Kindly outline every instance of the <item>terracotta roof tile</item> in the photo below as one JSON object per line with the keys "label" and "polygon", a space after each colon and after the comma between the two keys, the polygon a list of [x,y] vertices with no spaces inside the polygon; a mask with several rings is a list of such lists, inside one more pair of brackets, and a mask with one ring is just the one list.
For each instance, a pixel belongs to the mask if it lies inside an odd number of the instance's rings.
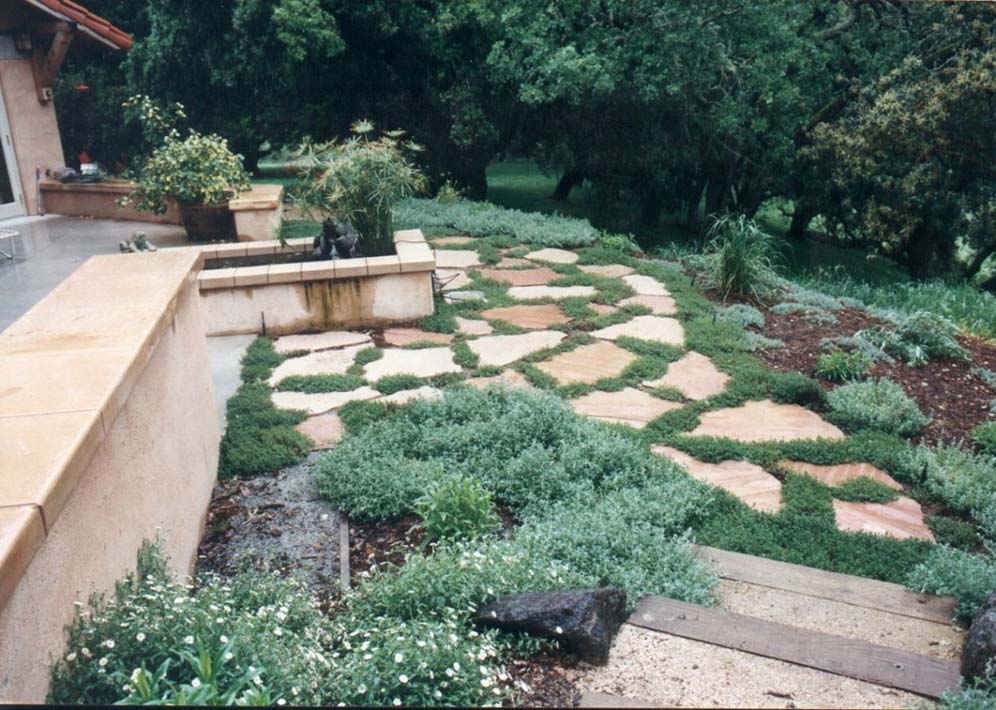
{"label": "terracotta roof tile", "polygon": [[131,36],[113,25],[105,19],[98,16],[71,0],[28,0],[29,3],[39,8],[64,17],[97,35],[115,47],[122,50],[130,49],[133,43]]}

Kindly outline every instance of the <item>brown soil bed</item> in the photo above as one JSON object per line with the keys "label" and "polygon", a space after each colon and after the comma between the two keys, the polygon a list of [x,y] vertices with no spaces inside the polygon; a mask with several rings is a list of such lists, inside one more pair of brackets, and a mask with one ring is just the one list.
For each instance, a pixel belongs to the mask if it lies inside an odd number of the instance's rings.
{"label": "brown soil bed", "polygon": [[266,255],[237,257],[222,259],[212,259],[205,262],[204,271],[226,268],[261,266],[276,264],[322,261],[329,260],[308,250],[288,253]]}
{"label": "brown soil bed", "polygon": [[[579,704],[581,693],[576,683],[578,661],[569,655],[555,651],[546,651],[526,660],[513,660],[506,667],[507,672],[511,675],[518,691],[515,697],[504,701],[504,707],[575,707]],[[528,690],[521,687],[523,682]]]}

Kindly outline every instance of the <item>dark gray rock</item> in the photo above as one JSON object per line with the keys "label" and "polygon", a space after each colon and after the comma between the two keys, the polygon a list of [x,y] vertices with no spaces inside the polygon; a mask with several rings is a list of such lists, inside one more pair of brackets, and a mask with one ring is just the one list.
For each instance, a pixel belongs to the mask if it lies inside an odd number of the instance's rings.
{"label": "dark gray rock", "polygon": [[324,220],[321,234],[315,237],[313,244],[315,255],[327,258],[353,258],[357,256],[356,247],[360,237],[351,223],[333,219]]}
{"label": "dark gray rock", "polygon": [[575,653],[585,660],[601,665],[607,663],[611,642],[626,618],[626,592],[620,589],[602,588],[603,589],[556,592],[526,593],[502,597],[480,609],[475,616],[475,623],[487,627],[510,631],[522,631],[534,635],[557,640],[565,650]]}
{"label": "dark gray rock", "polygon": [[985,678],[991,672],[996,673],[996,593],[989,595],[983,603],[973,620],[963,646],[961,669],[961,673],[967,681]]}

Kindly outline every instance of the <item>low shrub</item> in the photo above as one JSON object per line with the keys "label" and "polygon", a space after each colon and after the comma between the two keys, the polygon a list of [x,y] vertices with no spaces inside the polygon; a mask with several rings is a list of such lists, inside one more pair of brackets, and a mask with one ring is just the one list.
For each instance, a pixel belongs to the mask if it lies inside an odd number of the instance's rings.
{"label": "low shrub", "polygon": [[996,456],[996,422],[986,422],[975,427],[971,433],[972,439],[979,448],[991,455]]}
{"label": "low shrub", "polygon": [[816,376],[830,381],[845,382],[860,379],[868,372],[872,363],[863,353],[857,350],[848,352],[838,347],[832,347],[830,351],[820,355],[815,370]]}
{"label": "low shrub", "polygon": [[826,398],[829,409],[828,418],[833,422],[849,430],[871,429],[911,437],[929,423],[929,418],[922,414],[915,402],[909,398],[898,384],[886,379],[875,381],[853,383],[840,386],[828,393]]}
{"label": "low shrub", "polygon": [[928,515],[925,520],[933,533],[938,544],[947,545],[954,548],[969,551],[974,551],[979,547],[980,539],[973,525],[964,521],[944,516]]}
{"label": "low shrub", "polygon": [[964,687],[958,691],[945,692],[941,697],[938,707],[944,710],[992,710],[996,705],[996,690],[986,685],[979,685],[970,687]]}
{"label": "low shrub", "polygon": [[615,252],[619,252],[626,253],[639,251],[640,247],[632,234],[616,233],[605,233],[598,239],[598,245],[604,249]]}
{"label": "low shrub", "polygon": [[912,366],[921,365],[931,360],[948,358],[957,359],[968,359],[968,353],[959,343],[956,337],[958,330],[952,322],[927,310],[920,310],[909,313],[900,313],[888,311],[876,313],[892,321],[892,327],[884,327],[869,331],[862,331],[858,335],[872,342],[893,357],[898,358]]}
{"label": "low shrub", "polygon": [[996,587],[996,565],[991,558],[943,546],[937,546],[924,561],[913,569],[907,581],[908,586],[917,591],[943,595],[952,595],[958,598],[957,617],[964,622],[969,622],[985,599]]}
{"label": "low shrub", "polygon": [[726,322],[734,323],[744,328],[749,327],[763,328],[765,324],[765,318],[762,312],[756,308],[747,304],[733,304],[733,305],[722,307],[717,307],[716,312],[717,319]]}
{"label": "low shrub", "polygon": [[425,531],[427,541],[452,540],[462,540],[481,536],[495,529],[499,522],[491,495],[476,478],[463,477],[443,478],[437,476],[422,497],[415,502],[415,510],[421,521],[418,526]]}
{"label": "low shrub", "polygon": [[900,463],[904,476],[922,485],[932,494],[938,497],[954,510],[967,513],[984,509],[996,495],[996,459],[986,455],[979,455],[955,445],[946,445],[933,448],[922,446],[909,450]]}

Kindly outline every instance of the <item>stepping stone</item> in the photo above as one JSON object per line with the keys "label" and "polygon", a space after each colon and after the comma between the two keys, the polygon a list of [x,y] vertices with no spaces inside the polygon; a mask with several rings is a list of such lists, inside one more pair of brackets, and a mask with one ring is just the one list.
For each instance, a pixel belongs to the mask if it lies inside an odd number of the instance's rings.
{"label": "stepping stone", "polygon": [[287,359],[274,369],[268,381],[269,386],[274,386],[287,377],[294,375],[344,374],[353,363],[358,352],[367,346],[357,345],[334,350],[319,351],[300,357]]}
{"label": "stepping stone", "polygon": [[444,294],[444,300],[449,303],[485,301],[486,299],[484,293],[480,291],[472,290],[459,291],[455,290]]}
{"label": "stepping stone", "polygon": [[672,318],[649,315],[637,316],[626,322],[610,326],[593,332],[594,337],[609,340],[614,340],[622,336],[626,336],[671,345],[680,346],[684,344],[685,337],[683,328],[680,322]]}
{"label": "stepping stone", "polygon": [[611,305],[591,303],[587,306],[598,315],[609,315],[615,313],[619,310],[617,307]]}
{"label": "stepping stone", "polygon": [[768,400],[748,402],[739,407],[705,412],[700,417],[700,425],[689,435],[722,437],[744,442],[777,441],[789,441],[799,439],[845,439],[843,432],[811,411],[795,404],[781,404]]}
{"label": "stepping stone", "polygon": [[391,328],[385,330],[383,333],[384,342],[389,345],[398,347],[417,342],[423,342],[430,341],[439,344],[448,344],[453,341],[454,336],[450,334],[427,332],[417,328]]}
{"label": "stepping stone", "polygon": [[643,391],[628,387],[618,392],[607,392],[597,391],[570,401],[571,405],[576,412],[604,422],[624,424],[637,429],[641,429],[665,412],[682,408],[681,404],[656,398]]}
{"label": "stepping stone", "polygon": [[696,479],[707,484],[721,488],[734,495],[751,507],[762,512],[777,513],[782,507],[781,491],[782,485],[780,481],[761,467],[747,461],[729,460],[716,464],[702,462],[677,449],[661,445],[655,445],[650,447],[653,453],[669,459],[683,468]]}
{"label": "stepping stone", "polygon": [[503,257],[499,263],[494,267],[500,269],[504,269],[524,267],[531,267],[535,266],[534,263],[526,259],[509,257]]}
{"label": "stepping stone", "polygon": [[490,309],[480,312],[482,317],[489,320],[501,320],[522,328],[531,329],[546,329],[553,325],[567,323],[569,319],[556,304],[518,306]]}
{"label": "stepping stone", "polygon": [[657,280],[649,276],[633,274],[622,277],[622,280],[630,286],[638,295],[653,296],[669,296],[670,292]]}
{"label": "stepping stone", "polygon": [[483,269],[479,270],[483,277],[508,284],[512,286],[534,286],[546,284],[561,277],[561,275],[546,267],[517,270]]}
{"label": "stepping stone", "polygon": [[521,301],[544,298],[551,298],[557,300],[575,297],[592,297],[598,294],[593,286],[573,286],[565,287],[543,286],[522,286],[509,288],[508,293],[511,298]]}
{"label": "stepping stone", "polygon": [[328,413],[312,416],[295,426],[295,429],[309,438],[314,442],[313,450],[320,450],[332,448],[341,441],[344,435],[344,428],[340,417],[334,413]]}
{"label": "stepping stone", "polygon": [[386,396],[382,397],[380,401],[388,403],[401,404],[405,404],[417,399],[434,400],[442,398],[442,392],[435,388],[427,385],[414,389],[406,390],[402,390]]}
{"label": "stepping stone", "polygon": [[730,379],[729,375],[719,370],[708,357],[696,352],[692,351],[677,361],[670,363],[666,374],[660,378],[643,382],[644,386],[654,388],[663,386],[675,389],[691,400],[701,400],[721,393]]}
{"label": "stepping stone", "polygon": [[443,268],[464,269],[481,265],[478,252],[470,250],[436,250],[435,253],[437,268]]}
{"label": "stepping stone", "polygon": [[555,248],[544,248],[526,254],[526,258],[532,260],[546,261],[546,262],[562,264],[572,264],[578,261],[579,256],[575,253],[567,250]]}
{"label": "stepping stone", "polygon": [[434,245],[462,245],[472,243],[476,241],[476,238],[467,236],[443,236],[441,237],[432,237],[429,241]]}
{"label": "stepping stone", "polygon": [[484,366],[503,366],[520,359],[531,353],[555,346],[566,337],[566,334],[556,331],[536,331],[524,334],[488,336],[476,339],[467,343],[472,352],[479,356],[479,365]]}
{"label": "stepping stone", "polygon": [[291,335],[280,337],[274,343],[274,349],[279,353],[284,354],[294,352],[306,351],[311,352],[339,348],[368,343],[372,343],[369,334],[344,331],[328,331],[321,333],[313,334]]}
{"label": "stepping stone", "polygon": [[924,520],[920,504],[908,497],[902,496],[887,504],[833,501],[836,528],[843,531],[862,532],[902,539],[914,538],[935,542],[934,536]]}
{"label": "stepping stone", "polygon": [[617,278],[628,275],[633,273],[634,269],[625,265],[617,264],[611,264],[609,265],[580,265],[578,268],[586,273],[607,277]]}
{"label": "stepping stone", "polygon": [[462,334],[470,336],[478,336],[492,334],[493,328],[486,320],[469,319],[458,316],[455,319],[457,326],[457,330]]}
{"label": "stepping stone", "polygon": [[388,349],[383,352],[383,357],[366,365],[364,369],[364,375],[367,380],[373,382],[385,376],[406,374],[424,378],[450,373],[462,372],[461,367],[454,362],[452,350],[445,347],[412,350],[400,349]]}
{"label": "stepping stone", "polygon": [[472,280],[467,275],[464,271],[455,269],[436,269],[435,274],[440,284],[440,288],[443,292],[456,290],[464,287],[470,284]]}
{"label": "stepping stone", "polygon": [[273,392],[272,399],[274,406],[280,409],[303,410],[312,415],[322,414],[336,409],[351,401],[358,401],[371,400],[380,397],[380,393],[370,387],[364,386],[355,390],[344,392],[316,393],[288,392]]}
{"label": "stepping stone", "polygon": [[501,385],[509,389],[535,389],[525,376],[518,372],[513,370],[503,371],[500,375],[489,377],[476,377],[466,380],[466,384],[480,390],[492,385]]}
{"label": "stepping stone", "polygon": [[637,295],[623,299],[619,303],[620,306],[635,304],[649,308],[654,315],[676,315],[678,311],[677,305],[673,297],[666,295],[662,296],[644,295]]}
{"label": "stepping stone", "polygon": [[536,364],[537,368],[551,376],[561,384],[583,383],[592,384],[600,379],[619,376],[628,365],[639,358],[634,354],[609,342],[602,341],[579,347],[571,351],[559,354],[549,360]]}
{"label": "stepping stone", "polygon": [[779,461],[779,465],[796,473],[813,477],[829,486],[837,486],[847,481],[862,477],[870,478],[897,491],[902,491],[903,487],[888,474],[870,463],[850,463],[835,465],[822,465],[790,460]]}

